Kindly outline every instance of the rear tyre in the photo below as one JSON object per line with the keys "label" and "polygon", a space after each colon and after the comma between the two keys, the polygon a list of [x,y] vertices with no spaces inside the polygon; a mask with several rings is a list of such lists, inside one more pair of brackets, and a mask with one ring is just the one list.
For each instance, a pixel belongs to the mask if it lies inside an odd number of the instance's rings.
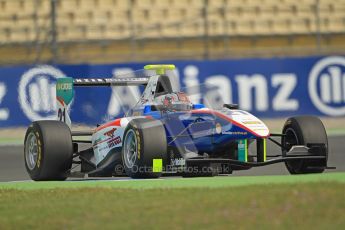
{"label": "rear tyre", "polygon": [[324,126],[322,122],[319,118],[312,116],[300,116],[296,117],[292,117],[287,120],[284,125],[282,133],[285,135],[282,138],[282,152],[284,157],[287,156],[289,150],[295,145],[303,145],[308,146],[308,144],[325,144],[325,150],[323,154],[327,158],[320,160],[302,160],[290,161],[285,163],[288,170],[291,174],[321,173],[324,171],[327,165],[328,147],[328,140],[326,132]]}
{"label": "rear tyre", "polygon": [[157,178],[161,177],[163,164],[166,160],[167,150],[167,143],[165,130],[163,124],[157,120],[150,120],[142,118],[132,120],[128,125],[124,133],[122,152],[122,160],[125,171],[127,175],[133,178]]}
{"label": "rear tyre", "polygon": [[71,168],[72,163],[73,147],[71,133],[69,128],[65,123],[58,121],[35,121],[28,128],[25,136],[24,147],[24,156],[26,169],[31,178],[36,181],[57,180],[65,180],[67,177]]}

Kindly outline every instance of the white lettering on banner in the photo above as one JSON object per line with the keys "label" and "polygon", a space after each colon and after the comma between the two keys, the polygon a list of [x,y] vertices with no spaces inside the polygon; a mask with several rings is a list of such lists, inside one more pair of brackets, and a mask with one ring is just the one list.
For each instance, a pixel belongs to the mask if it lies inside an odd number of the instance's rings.
{"label": "white lettering on banner", "polygon": [[[109,116],[116,116],[121,112],[121,108],[123,108],[124,112],[125,112],[130,108],[134,106],[140,98],[140,94],[139,87],[137,86],[120,86],[116,87],[112,87],[112,92],[109,103],[107,112]],[[118,76],[123,75],[126,77],[135,77],[134,74],[129,74],[133,72],[134,71],[130,68],[118,68],[113,70],[113,77],[115,78]]]}
{"label": "white lettering on banner", "polygon": [[184,70],[184,77],[183,81],[185,86],[186,86],[186,93],[188,94],[189,98],[192,103],[196,104],[200,103],[201,98],[200,87],[200,83],[198,77],[199,71],[197,67],[193,65],[188,65]]}
{"label": "white lettering on banner", "polygon": [[296,86],[297,82],[297,78],[295,74],[289,73],[281,73],[279,74],[274,74],[271,79],[273,88],[274,87],[279,87],[275,97],[273,97],[272,105],[274,110],[282,111],[287,110],[296,110],[299,108],[299,104],[298,100],[289,98],[291,95]]}
{"label": "white lettering on banner", "polygon": [[[243,75],[236,75],[235,78],[237,85],[239,94],[238,99],[241,109],[252,111],[250,110],[267,111],[271,102],[268,96],[268,87],[272,87],[277,88],[277,93],[272,98],[272,109],[278,111],[296,111],[299,107],[299,103],[297,99],[290,97],[297,84],[297,76],[292,73],[277,73],[272,76],[270,85],[267,78],[261,74]],[[202,98],[206,107],[214,108],[218,108],[222,107],[224,103],[233,103],[233,85],[229,76],[221,75],[213,75],[206,78],[204,86],[201,85],[198,77],[199,71],[198,67],[193,65],[188,65],[183,70],[184,76],[183,81],[186,88],[181,90],[187,93],[192,103],[200,103]],[[126,87],[117,87],[113,89],[108,109],[108,116],[115,116],[121,113],[121,106],[125,112],[135,104],[141,95],[138,86],[128,86]],[[118,68],[113,71],[114,77],[122,75],[134,71],[129,68]],[[175,75],[174,81],[179,82],[179,75]],[[126,74],[126,77],[135,77],[128,74]],[[203,92],[204,97],[201,96]]]}
{"label": "white lettering on banner", "polygon": [[[6,94],[7,90],[6,85],[4,83],[0,82],[0,104],[2,103],[3,99]],[[0,120],[7,120],[9,116],[9,112],[8,108],[0,108]]]}
{"label": "white lettering on banner", "polygon": [[322,88],[321,92],[321,100],[325,103],[331,103],[331,92],[331,79],[328,74],[322,74],[320,78],[320,84]]}
{"label": "white lettering on banner", "polygon": [[[340,68],[336,66],[333,66],[328,68],[329,73],[328,77],[331,78],[332,86],[332,93],[333,91],[332,97],[332,101],[335,103],[341,103],[342,101],[342,91],[341,86],[342,88],[341,81],[342,74],[341,72],[341,68]],[[327,76],[327,74],[324,75]],[[345,74],[344,75],[345,77]]]}
{"label": "white lettering on banner", "polygon": [[43,65],[30,69],[22,75],[21,79],[19,83],[18,91],[19,97],[18,96],[19,103],[25,115],[32,121],[36,120],[55,119],[56,117],[56,104],[55,100],[56,95],[55,84],[56,84],[55,79],[65,77],[64,73],[57,69],[51,66]]}
{"label": "white lettering on banner", "polygon": [[311,100],[316,107],[322,112],[328,115],[333,116],[341,116],[345,115],[345,57],[337,56],[330,56],[332,57],[327,57],[320,60],[314,65],[309,75],[308,89]]}
{"label": "white lettering on banner", "polygon": [[180,77],[178,69],[177,68],[172,71],[167,71],[166,73],[169,77],[173,91],[177,91],[180,90]]}
{"label": "white lettering on banner", "polygon": [[212,89],[210,91],[209,89],[204,97],[204,103],[206,107],[213,108],[222,108],[224,103],[228,104],[233,102],[232,101],[232,88],[230,79],[226,76],[222,75],[214,75],[216,76],[211,76],[206,79],[205,82],[206,86],[207,86]]}
{"label": "white lettering on banner", "polygon": [[[239,104],[242,109],[247,110],[251,110],[253,109],[252,102],[252,98],[254,98],[255,103],[257,111],[265,111],[269,108],[268,97],[267,81],[266,78],[262,75],[258,74],[254,74],[250,76],[246,75],[236,75],[235,79],[238,85],[239,97]],[[252,93],[253,92],[256,94],[252,95]]]}

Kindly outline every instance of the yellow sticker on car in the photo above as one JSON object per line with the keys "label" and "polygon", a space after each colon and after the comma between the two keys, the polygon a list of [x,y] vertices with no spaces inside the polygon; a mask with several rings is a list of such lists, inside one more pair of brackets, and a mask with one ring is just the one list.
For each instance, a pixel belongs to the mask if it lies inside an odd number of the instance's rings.
{"label": "yellow sticker on car", "polygon": [[162,172],[163,165],[162,160],[163,159],[153,159],[153,165],[152,172]]}

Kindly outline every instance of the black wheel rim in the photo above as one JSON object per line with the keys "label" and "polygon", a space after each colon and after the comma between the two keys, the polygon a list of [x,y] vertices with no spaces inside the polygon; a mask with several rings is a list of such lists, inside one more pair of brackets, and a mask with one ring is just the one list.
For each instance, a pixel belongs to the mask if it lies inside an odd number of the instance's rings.
{"label": "black wheel rim", "polygon": [[32,131],[28,136],[25,143],[25,156],[26,164],[29,170],[33,170],[35,167],[37,163],[38,157],[38,151],[37,138],[36,136]]}
{"label": "black wheel rim", "polygon": [[123,149],[124,147],[124,161],[125,165],[129,168],[133,168],[133,167],[135,164],[137,157],[137,141],[135,132],[133,130],[129,130],[126,134]]}

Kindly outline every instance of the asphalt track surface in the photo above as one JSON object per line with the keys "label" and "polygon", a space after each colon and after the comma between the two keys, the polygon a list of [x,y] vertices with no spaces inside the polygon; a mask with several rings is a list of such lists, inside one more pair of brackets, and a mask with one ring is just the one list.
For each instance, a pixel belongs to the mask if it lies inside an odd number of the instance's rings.
{"label": "asphalt track surface", "polygon": [[[23,146],[19,145],[15,146],[0,146],[0,182],[29,180],[30,179],[26,171],[24,164],[23,150]],[[333,136],[329,137],[329,157],[328,166],[336,166],[336,169],[326,170],[326,172],[345,171],[345,135],[340,136]],[[235,171],[231,176],[252,175],[280,175],[289,174],[285,167],[284,163],[279,163],[273,165],[265,166],[243,171]],[[269,143],[268,146],[268,154],[273,154],[280,153],[280,149],[273,144]],[[121,180],[126,179],[122,177]]]}

